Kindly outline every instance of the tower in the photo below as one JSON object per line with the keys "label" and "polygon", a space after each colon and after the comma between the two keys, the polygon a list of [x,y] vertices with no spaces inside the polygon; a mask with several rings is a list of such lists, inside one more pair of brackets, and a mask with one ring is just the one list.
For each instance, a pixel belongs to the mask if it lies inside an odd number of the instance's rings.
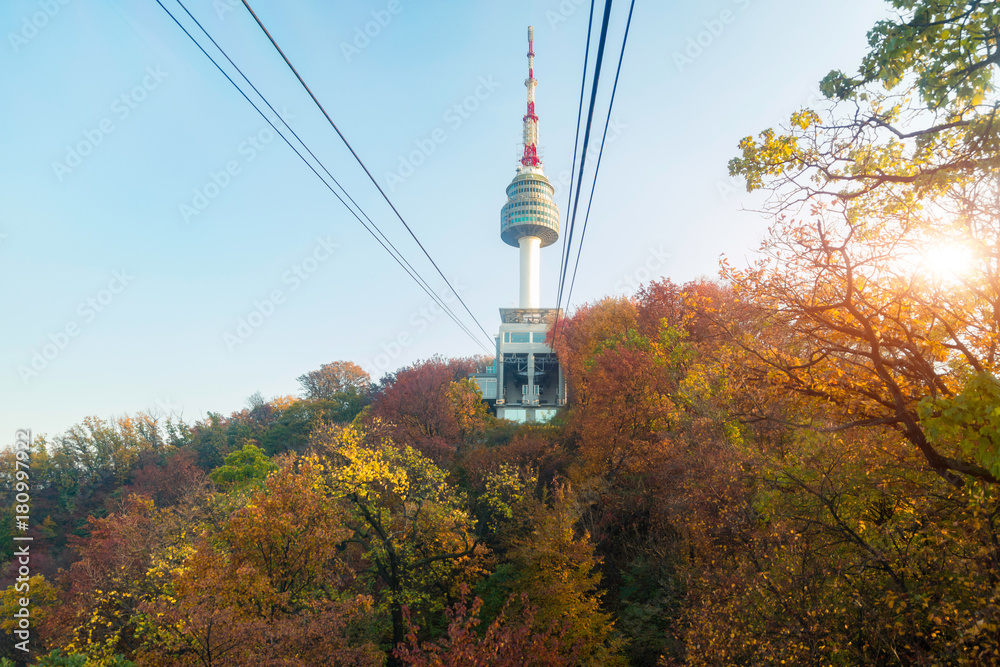
{"label": "tower", "polygon": [[545,176],[538,153],[538,117],[535,111],[535,89],[537,82],[533,74],[534,57],[533,46],[533,27],[528,27],[528,77],[525,81],[527,92],[527,111],[523,118],[523,155],[514,178],[506,190],[508,200],[501,210],[501,238],[506,244],[520,248],[520,276],[519,307],[524,308],[539,308],[539,249],[554,244],[559,236],[559,211],[553,200],[554,189]]}
{"label": "tower", "polygon": [[540,249],[553,244],[559,238],[559,211],[553,199],[554,189],[545,176],[538,153],[538,117],[535,110],[535,89],[537,82],[534,75],[533,27],[528,27],[528,47],[527,110],[522,120],[523,153],[513,179],[506,189],[507,201],[501,209],[500,232],[501,241],[520,250],[519,293],[519,308],[500,308],[501,326],[496,341],[496,360],[488,372],[471,376],[478,384],[484,397],[495,409],[497,417],[523,422],[547,422],[565,402],[565,387],[557,356],[546,342],[547,332],[556,319],[558,308],[540,308],[539,262]]}

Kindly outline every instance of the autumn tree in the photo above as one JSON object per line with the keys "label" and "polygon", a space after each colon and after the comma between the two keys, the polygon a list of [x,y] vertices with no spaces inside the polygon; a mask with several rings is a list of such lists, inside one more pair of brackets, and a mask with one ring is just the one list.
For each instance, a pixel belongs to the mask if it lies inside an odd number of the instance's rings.
{"label": "autumn tree", "polygon": [[453,415],[458,432],[458,436],[461,442],[472,442],[480,437],[493,421],[478,385],[472,380],[468,378],[463,378],[450,383],[445,393],[450,411]]}
{"label": "autumn tree", "polygon": [[126,488],[129,493],[151,498],[158,507],[174,505],[178,503],[196,488],[206,483],[206,475],[196,464],[194,454],[188,450],[178,449],[164,457],[162,461],[150,461],[133,473],[131,482]]}
{"label": "autumn tree", "polygon": [[[566,485],[558,484],[554,489],[551,507],[546,505],[536,506],[531,528],[516,539],[507,555],[507,562],[498,567],[485,587],[494,609],[512,593],[524,593],[533,607],[533,632],[543,633],[549,631],[553,624],[566,623],[561,641],[562,649],[576,651],[580,665],[606,665],[625,664],[619,654],[620,639],[615,631],[613,620],[601,607],[599,558],[595,556],[593,544],[588,533],[580,528],[580,518],[583,510],[576,495]],[[514,598],[511,611],[518,612],[524,609],[524,601]]]}
{"label": "autumn tree", "polygon": [[570,405],[588,405],[591,385],[587,376],[587,367],[591,359],[608,340],[623,340],[637,331],[637,315],[634,303],[625,298],[606,298],[595,304],[588,304],[578,308],[572,318],[564,319],[549,334],[550,342],[559,355],[560,362],[566,381]]}
{"label": "autumn tree", "polygon": [[746,520],[746,478],[739,470],[748,457],[740,451],[742,427],[732,413],[730,402],[737,391],[733,378],[737,361],[718,316],[733,310],[733,295],[726,286],[704,280],[678,285],[664,279],[645,285],[633,299],[604,300],[580,309],[554,340],[578,401],[569,405],[566,423],[567,446],[579,454],[567,471],[579,493],[578,530],[587,529],[595,558],[601,560],[602,609],[615,615],[615,629],[623,635],[622,650],[633,664],[653,664],[664,654],[683,655],[684,604],[690,599],[684,580],[701,566],[690,562],[696,556],[717,551],[734,538]]}
{"label": "autumn tree", "polygon": [[[15,648],[15,644],[24,640],[16,637],[14,631],[19,629],[19,619],[16,615],[22,608],[21,601],[27,598],[30,602],[31,623],[35,629],[45,624],[48,613],[59,602],[59,590],[39,574],[28,576],[26,581],[15,582],[0,592],[0,619],[0,629],[4,640],[0,648],[0,658],[14,660],[19,659],[19,650]],[[43,650],[45,645],[35,631],[31,645],[34,651]]]}
{"label": "autumn tree", "polygon": [[693,283],[680,287],[666,281],[649,285],[635,301],[607,299],[583,308],[561,324],[555,343],[575,398],[569,406],[568,428],[585,459],[596,472],[613,480],[625,472],[641,470],[649,463],[665,433],[687,419],[703,394],[711,393],[721,374],[701,361],[715,345],[721,329],[699,315],[700,309],[713,311],[721,289],[708,283]]}
{"label": "autumn tree", "polygon": [[[991,304],[1000,302],[994,270],[984,266],[984,273],[969,277],[968,292],[958,282],[949,287],[938,283],[914,255],[912,233],[887,223],[867,232],[843,214],[831,214],[807,223],[783,223],[765,244],[766,257],[748,270],[725,269],[724,273],[734,281],[740,297],[757,305],[766,315],[760,324],[763,337],[752,330],[734,331],[735,338],[748,352],[747,370],[775,388],[839,406],[839,414],[816,413],[817,419],[805,419],[801,425],[819,428],[842,428],[852,426],[882,426],[897,429],[923,456],[930,467],[957,485],[965,476],[994,482],[995,450],[969,449],[962,439],[936,442],[929,437],[919,407],[959,395],[973,372],[994,372],[997,320]],[[765,410],[750,409],[766,418]]]}
{"label": "autumn tree", "polygon": [[537,476],[530,467],[522,468],[503,462],[495,470],[486,472],[482,491],[475,500],[484,533],[496,533],[504,531],[504,524],[514,521],[520,522],[527,520],[537,507],[537,501],[534,497],[538,483]]}
{"label": "autumn tree", "polygon": [[317,370],[299,376],[298,380],[307,398],[329,400],[349,393],[359,396],[367,394],[371,383],[371,379],[368,373],[359,366],[349,361],[337,361],[328,364],[324,364]]}
{"label": "autumn tree", "polygon": [[708,314],[740,349],[730,369],[738,387],[733,403],[748,445],[741,450],[754,483],[744,526],[732,526],[737,545],[712,551],[709,561],[692,562],[687,660],[692,664],[991,664],[997,660],[993,585],[998,554],[995,527],[983,519],[996,513],[997,453],[988,416],[996,406],[997,267],[996,92],[998,7],[993,3],[922,0],[890,0],[898,15],[879,22],[869,33],[870,50],[854,76],[832,71],[821,83],[828,108],[798,110],[783,131],[768,130],[740,142],[741,155],[730,162],[731,173],[745,178],[748,190],[764,189],[771,193],[764,210],[775,218],[757,261],[745,269],[722,264],[737,299],[730,309]]}
{"label": "autumn tree", "polygon": [[63,576],[62,604],[53,607],[48,611],[45,631],[52,644],[87,655],[94,660],[109,660],[119,653],[130,658],[143,642],[140,618],[140,607],[162,593],[162,583],[151,574],[151,565],[165,543],[163,523],[157,520],[157,510],[148,498],[133,495],[126,499],[115,512],[102,519],[90,518],[90,536],[73,540],[80,557]]}
{"label": "autumn tree", "polygon": [[406,667],[473,667],[479,665],[489,665],[493,667],[567,667],[578,665],[579,645],[564,640],[568,622],[554,623],[541,632],[534,630],[536,610],[523,593],[518,599],[520,612],[515,616],[510,613],[508,603],[483,631],[478,630],[483,601],[477,598],[470,604],[463,600],[445,610],[449,621],[446,635],[434,642],[419,640],[419,627],[410,624],[405,643],[396,648],[396,656]]}
{"label": "autumn tree", "polygon": [[661,428],[666,396],[653,366],[650,340],[639,333],[635,304],[625,299],[606,299],[596,304],[581,307],[573,317],[562,322],[554,339],[570,392],[569,425],[576,436],[585,459],[600,473],[614,476],[641,454],[641,450],[656,440],[656,432]]}
{"label": "autumn tree", "polygon": [[532,423],[524,424],[505,423],[492,427],[489,431],[489,438],[480,446],[471,449],[465,453],[460,462],[461,471],[474,494],[480,494],[484,491],[487,478],[505,468],[514,469],[534,475],[545,485],[566,472],[572,457],[564,445],[563,429],[560,425]]}
{"label": "autumn tree", "polygon": [[346,502],[351,510],[345,524],[351,533],[348,542],[357,546],[370,566],[368,574],[380,607],[389,613],[392,626],[392,646],[404,641],[406,630],[403,609],[407,605],[424,618],[441,611],[452,598],[458,599],[458,586],[482,577],[487,550],[478,544],[475,534],[475,522],[468,512],[464,499],[447,481],[447,474],[424,455],[409,446],[399,446],[384,437],[371,437],[353,428],[340,429],[332,428],[315,436],[316,446],[325,453],[329,470],[326,480],[331,495]]}
{"label": "autumn tree", "polygon": [[468,380],[468,375],[482,366],[482,359],[446,359],[435,357],[402,369],[384,379],[380,390],[373,403],[372,415],[393,431],[393,439],[399,443],[408,445],[431,457],[436,463],[449,463],[465,438],[472,437],[484,429],[488,420],[481,402],[476,399],[478,392]]}
{"label": "autumn tree", "polygon": [[996,449],[971,449],[966,439],[936,440],[928,435],[920,404],[929,416],[940,410],[934,406],[961,394],[974,373],[995,374],[1000,297],[998,277],[997,182],[994,163],[1000,143],[995,86],[1000,15],[994,3],[929,0],[892,0],[900,16],[879,22],[869,33],[870,50],[855,76],[832,71],[821,86],[832,105],[825,117],[811,108],[795,113],[785,134],[768,130],[741,143],[742,155],[730,163],[731,173],[745,177],[748,189],[766,188],[773,194],[768,211],[778,216],[757,263],[745,270],[724,265],[723,275],[733,282],[741,300],[761,306],[763,339],[751,330],[736,333],[756,374],[781,390],[837,405],[841,413],[817,427],[880,426],[895,429],[924,457],[928,466],[957,486],[970,478],[995,483]]}
{"label": "autumn tree", "polygon": [[250,497],[248,505],[232,513],[219,532],[199,538],[171,584],[171,595],[159,597],[145,606],[149,634],[154,638],[147,643],[147,659],[153,664],[177,664],[178,659],[203,665],[309,665],[324,661],[347,665],[373,665],[381,663],[381,655],[356,626],[371,619],[371,600],[348,592],[349,573],[341,558],[342,544],[350,533],[345,526],[345,507],[325,492],[320,464],[309,458],[296,462],[289,460]]}
{"label": "autumn tree", "polygon": [[[1000,656],[995,628],[1000,628],[995,602],[996,528],[988,518],[996,513],[996,502],[981,484],[968,484],[956,491],[922,464],[920,455],[894,434],[874,429],[855,429],[830,434],[804,430],[773,432],[770,438],[762,438],[740,468],[752,466],[753,496],[745,496],[746,485],[732,485],[717,502],[717,519],[704,504],[689,505],[689,520],[680,524],[691,534],[690,559],[683,567],[689,582],[683,637],[687,645],[687,664],[872,664],[895,665],[932,664],[978,665],[995,663]],[[692,499],[725,489],[721,470],[694,489]],[[737,468],[734,482],[748,474]]]}
{"label": "autumn tree", "polygon": [[322,487],[320,463],[306,457],[296,465],[288,463],[277,473],[268,477],[265,488],[255,494],[248,505],[231,515],[222,534],[232,551],[232,566],[237,569],[246,564],[267,576],[269,585],[278,597],[268,606],[260,605],[270,618],[278,609],[291,613],[302,605],[310,592],[324,583],[328,584],[336,580],[338,561],[338,547],[348,534],[344,524],[345,515],[342,506],[328,499]]}

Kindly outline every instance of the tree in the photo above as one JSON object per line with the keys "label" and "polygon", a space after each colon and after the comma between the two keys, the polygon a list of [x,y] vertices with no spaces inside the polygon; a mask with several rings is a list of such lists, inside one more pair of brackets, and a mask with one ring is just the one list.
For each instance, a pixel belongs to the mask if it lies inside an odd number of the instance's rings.
{"label": "tree", "polygon": [[712,393],[722,374],[708,369],[698,355],[707,358],[717,345],[719,328],[698,313],[701,308],[712,312],[723,291],[708,283],[693,283],[680,287],[666,281],[649,285],[634,302],[607,299],[579,310],[572,318],[564,321],[555,343],[576,399],[569,407],[568,430],[577,443],[585,460],[596,472],[612,481],[621,474],[644,469],[665,434],[690,416],[701,396]]}
{"label": "tree", "polygon": [[484,491],[487,477],[505,467],[517,468],[523,470],[533,470],[545,485],[565,472],[570,462],[570,456],[563,444],[563,427],[558,424],[517,424],[500,422],[488,431],[489,440],[496,440],[471,449],[461,458],[461,472],[468,481],[473,492],[478,494]]}
{"label": "tree", "polygon": [[570,405],[586,406],[590,399],[591,384],[587,377],[588,364],[600,347],[608,340],[624,340],[637,331],[637,315],[634,303],[625,298],[606,298],[593,305],[588,304],[578,309],[572,318],[563,320],[556,330],[550,333],[551,342],[559,356],[560,364],[566,379]]}
{"label": "tree", "polygon": [[520,612],[515,619],[508,616],[508,604],[481,634],[478,630],[483,602],[477,597],[470,606],[463,600],[446,609],[449,622],[446,636],[435,642],[420,642],[418,638],[419,627],[413,625],[406,614],[409,629],[405,643],[396,648],[395,655],[406,667],[473,667],[484,665],[495,667],[570,667],[578,664],[578,646],[564,641],[567,623],[554,623],[541,633],[534,630],[536,609],[530,605],[526,595],[522,594],[519,599]]}
{"label": "tree", "polygon": [[125,481],[142,453],[153,451],[158,453],[166,447],[165,434],[158,419],[142,412],[136,415],[106,420],[88,416],[81,424],[75,425],[54,441],[54,449],[73,464],[82,475],[84,481],[95,483],[115,482],[119,484]]}
{"label": "tree", "polygon": [[958,485],[964,476],[995,482],[999,480],[990,472],[996,453],[978,459],[983,452],[965,452],[959,442],[931,442],[918,406],[958,395],[972,371],[993,373],[996,368],[997,330],[1000,296],[997,267],[992,259],[970,262],[968,277],[953,283],[934,278],[918,258],[929,242],[907,228],[887,221],[868,231],[843,212],[830,214],[818,209],[813,223],[781,222],[763,245],[764,258],[747,271],[724,267],[723,274],[732,280],[740,298],[759,307],[762,319],[757,328],[733,332],[736,340],[749,352],[744,368],[758,379],[780,390],[839,406],[839,415],[823,411],[823,420],[806,421],[803,425],[819,428],[883,426],[898,430],[923,456],[931,468]]}
{"label": "tree", "polygon": [[451,382],[445,393],[458,430],[458,436],[461,442],[466,443],[474,441],[479,438],[490,425],[492,421],[488,408],[482,397],[482,394],[477,384],[468,377]]}
{"label": "tree", "polygon": [[264,488],[253,495],[247,506],[231,515],[222,534],[232,550],[231,566],[238,571],[244,564],[267,576],[269,587],[277,597],[267,605],[259,604],[269,619],[277,610],[292,613],[305,604],[311,592],[322,585],[331,585],[338,577],[340,547],[350,534],[344,523],[348,516],[343,505],[330,499],[324,491],[322,479],[323,467],[313,457],[299,460],[297,467],[288,463],[278,472],[268,478]]}
{"label": "tree", "polygon": [[[37,574],[29,577],[27,581],[15,582],[0,592],[0,628],[4,641],[0,651],[0,655],[5,659],[17,659],[20,652],[14,645],[22,640],[13,634],[19,627],[19,618],[14,615],[22,609],[21,601],[27,598],[30,602],[30,623],[36,629],[44,624],[51,608],[58,603],[59,592],[44,576]],[[40,648],[41,640],[36,630],[33,634],[31,646],[35,652]]]}
{"label": "tree", "polygon": [[206,483],[206,474],[196,466],[194,454],[188,450],[176,450],[161,462],[156,461],[150,462],[140,468],[133,474],[131,483],[126,489],[130,493],[151,498],[157,506],[161,507],[173,505],[179,502],[195,489]]}
{"label": "tree", "polygon": [[210,477],[215,483],[228,489],[241,487],[254,482],[264,480],[276,467],[264,453],[254,444],[246,443],[241,450],[235,451],[226,456],[224,464],[210,473]]}
{"label": "tree", "polygon": [[150,499],[133,495],[125,500],[115,512],[102,519],[89,518],[90,536],[72,540],[81,558],[64,574],[62,604],[50,608],[47,617],[47,632],[54,644],[72,652],[83,653],[96,661],[113,659],[119,653],[131,658],[144,640],[140,620],[140,606],[162,592],[162,582],[152,575],[151,564],[160,553],[165,541],[164,524]]}
{"label": "tree", "polygon": [[299,376],[298,380],[307,398],[332,400],[339,394],[350,393],[363,397],[368,391],[371,383],[370,375],[359,366],[349,361],[337,361],[323,365],[317,370]]}
{"label": "tree", "polygon": [[1000,125],[994,122],[997,105],[994,77],[1000,66],[1000,36],[997,32],[998,12],[996,4],[977,0],[888,0],[899,12],[896,18],[879,21],[867,36],[871,47],[854,77],[835,70],[825,77],[820,87],[829,100],[842,103],[843,113],[825,122],[815,110],[807,109],[792,114],[786,135],[765,129],[758,141],[749,136],[739,144],[743,155],[730,161],[730,172],[746,177],[748,190],[779,185],[778,200],[784,207],[820,195],[829,195],[846,202],[857,201],[885,206],[910,206],[924,196],[967,177],[994,171],[993,156],[1000,145]]}
{"label": "tree", "polygon": [[149,634],[156,638],[148,642],[145,659],[154,665],[172,665],[181,660],[208,666],[286,665],[303,667],[324,662],[347,665],[380,665],[382,656],[357,626],[371,621],[371,598],[349,594],[343,583],[350,578],[341,557],[343,543],[350,533],[345,526],[345,506],[326,494],[319,463],[308,458],[294,462],[290,460],[251,496],[247,505],[231,514],[218,533],[201,537],[172,582],[171,595],[159,597],[145,606]]}
{"label": "tree", "polygon": [[[723,329],[716,320],[734,310],[732,290],[704,280],[678,286],[666,280],[645,285],[632,300],[607,300],[588,306],[566,321],[556,343],[578,401],[570,405],[566,421],[567,447],[577,448],[578,457],[567,473],[579,491],[577,531],[589,530],[589,544],[555,549],[578,554],[589,546],[594,560],[601,562],[601,611],[612,615],[624,652],[632,664],[656,664],[662,656],[684,657],[685,606],[693,599],[685,584],[700,573],[700,559],[727,549],[746,527],[748,479],[740,472],[747,458],[740,450],[743,429],[730,412],[737,366]],[[532,600],[545,609],[545,601],[532,594]]]}
{"label": "tree", "polygon": [[486,550],[474,537],[475,522],[465,508],[464,500],[446,480],[447,474],[421,453],[408,446],[401,447],[383,437],[371,437],[350,427],[339,430],[333,427],[315,435],[315,443],[326,455],[329,474],[326,478],[332,497],[343,499],[350,508],[350,517],[345,523],[352,533],[349,541],[361,549],[365,560],[370,563],[369,576],[381,608],[388,611],[392,625],[392,646],[405,640],[406,628],[403,609],[406,605],[426,618],[442,611],[450,597],[457,598],[460,585],[482,576]]}
{"label": "tree", "polygon": [[287,451],[303,454],[307,450],[310,433],[322,424],[339,423],[347,423],[354,419],[367,403],[369,397],[350,391],[340,393],[335,399],[300,400],[291,404],[282,411],[273,425],[260,438],[261,447],[268,455],[273,456]]}
{"label": "tree", "polygon": [[435,357],[402,369],[384,379],[383,386],[373,402],[372,415],[382,421],[384,426],[391,429],[394,441],[414,448],[441,464],[450,463],[463,441],[463,437],[482,429],[486,421],[486,415],[471,396],[473,389],[467,378],[482,361],[478,359],[446,359]]}
{"label": "tree", "polygon": [[[32,667],[86,667],[98,664],[88,659],[86,655],[76,654],[63,655],[62,650],[56,649],[49,653],[39,657]],[[99,663],[103,667],[135,667],[134,663],[125,659],[120,654]],[[14,661],[3,658],[0,662],[0,667],[18,667]]]}
{"label": "tree", "polygon": [[[995,452],[963,450],[962,442],[929,439],[923,416],[933,416],[937,402],[952,400],[975,373],[995,374],[1000,316],[1000,229],[996,228],[998,186],[994,164],[1000,141],[994,81],[998,65],[998,9],[995,3],[930,0],[892,0],[901,17],[878,23],[868,35],[872,47],[854,78],[834,71],[823,82],[823,91],[834,104],[826,121],[813,109],[796,112],[786,135],[769,130],[741,142],[742,155],[730,163],[731,173],[745,176],[748,189],[768,188],[773,195],[768,211],[778,216],[758,262],[747,270],[722,267],[741,299],[760,308],[757,328],[731,332],[747,351],[750,374],[780,390],[838,406],[839,414],[823,413],[827,421],[802,424],[818,428],[880,426],[894,429],[922,454],[928,466],[957,486],[972,478],[996,484]],[[944,267],[941,253],[955,257]],[[759,406],[749,411],[767,419]]]}
{"label": "tree", "polygon": [[746,450],[757,482],[752,504],[755,529],[738,531],[740,548],[713,552],[713,568],[701,566],[693,581],[688,655],[692,663],[989,664],[997,661],[995,586],[998,553],[995,521],[998,456],[990,414],[997,408],[998,252],[996,155],[1000,146],[995,80],[1000,62],[1000,7],[975,0],[889,0],[899,15],[878,23],[869,33],[870,48],[855,76],[833,71],[821,83],[829,108],[797,110],[783,131],[768,130],[743,140],[729,171],[746,179],[748,191],[764,189],[771,193],[764,210],[775,218],[759,260],[745,270],[722,264],[739,302],[733,310],[713,315],[745,353],[733,372],[742,387],[738,409],[758,451]]}
{"label": "tree", "polygon": [[527,599],[535,606],[531,610],[534,620],[532,632],[549,633],[554,625],[565,623],[560,642],[563,651],[576,653],[578,665],[612,665],[623,664],[619,651],[621,642],[615,632],[613,619],[601,608],[599,597],[601,576],[589,533],[578,531],[578,523],[582,512],[575,496],[567,486],[556,485],[552,507],[541,506],[536,509],[531,532],[515,540],[513,547],[507,555],[508,562],[500,566],[486,585],[490,598],[504,600],[514,593],[525,593],[525,599],[512,598],[511,612],[518,614],[525,611]]}
{"label": "tree", "polygon": [[857,429],[835,433],[779,432],[758,441],[751,456],[744,458],[734,481],[753,483],[753,495],[746,494],[747,483],[723,487],[719,465],[713,475],[691,488],[695,495],[722,490],[721,497],[690,505],[682,528],[690,535],[689,560],[683,566],[688,586],[684,638],[688,647],[686,664],[856,664],[903,665],[936,664],[973,665],[994,664],[1000,656],[1000,614],[995,603],[995,573],[998,561],[995,495],[978,482],[952,490],[944,480],[919,465],[919,458],[898,436],[873,429]]}

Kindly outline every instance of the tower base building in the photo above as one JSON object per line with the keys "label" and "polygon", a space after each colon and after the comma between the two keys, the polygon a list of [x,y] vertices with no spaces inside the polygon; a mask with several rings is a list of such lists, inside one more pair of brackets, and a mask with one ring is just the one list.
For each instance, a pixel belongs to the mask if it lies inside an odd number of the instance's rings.
{"label": "tower base building", "polygon": [[565,385],[561,368],[555,353],[546,343],[546,337],[557,316],[557,309],[531,308],[502,308],[500,312],[502,321],[496,341],[496,356],[494,364],[487,372],[470,376],[477,382],[485,400],[493,407],[498,418],[521,422],[547,422],[554,416],[558,408],[565,404]]}

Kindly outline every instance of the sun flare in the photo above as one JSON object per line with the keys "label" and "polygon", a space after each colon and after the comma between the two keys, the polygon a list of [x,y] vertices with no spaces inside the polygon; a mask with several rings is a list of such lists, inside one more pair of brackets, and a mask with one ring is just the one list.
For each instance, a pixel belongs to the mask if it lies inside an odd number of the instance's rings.
{"label": "sun flare", "polygon": [[970,249],[966,246],[955,243],[935,244],[928,249],[924,255],[923,267],[931,276],[948,281],[957,281],[969,274],[973,267],[974,257]]}

